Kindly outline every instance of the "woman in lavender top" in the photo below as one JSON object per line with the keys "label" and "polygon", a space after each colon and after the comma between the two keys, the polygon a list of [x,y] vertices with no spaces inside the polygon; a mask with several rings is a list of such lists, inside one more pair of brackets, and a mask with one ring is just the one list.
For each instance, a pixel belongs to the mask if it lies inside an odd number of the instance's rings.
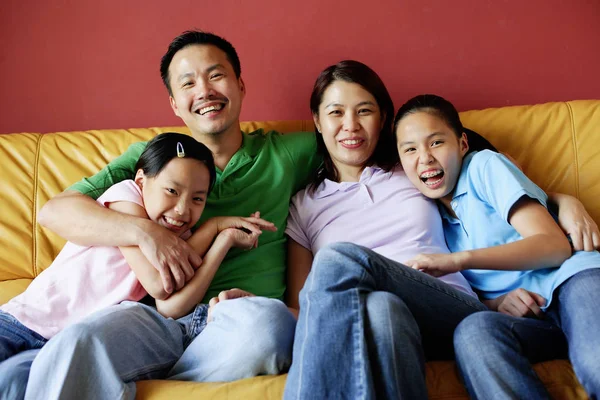
{"label": "woman in lavender top", "polygon": [[[453,358],[452,336],[458,323],[473,312],[486,310],[461,274],[448,274],[438,280],[402,264],[420,253],[448,253],[440,216],[435,204],[424,196],[412,185],[399,165],[392,129],[394,106],[387,90],[378,75],[366,65],[356,61],[343,61],[324,70],[315,83],[310,103],[317,134],[318,149],[325,159],[313,182],[292,199],[286,232],[289,237],[287,304],[299,311],[293,354],[293,362],[288,377],[284,397],[288,399],[325,398],[397,398],[426,399],[425,360]],[[470,143],[489,143],[471,131]]]}

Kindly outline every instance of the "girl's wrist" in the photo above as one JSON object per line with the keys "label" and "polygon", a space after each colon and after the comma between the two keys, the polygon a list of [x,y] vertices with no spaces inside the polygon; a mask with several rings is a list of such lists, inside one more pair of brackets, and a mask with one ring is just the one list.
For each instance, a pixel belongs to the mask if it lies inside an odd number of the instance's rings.
{"label": "girl's wrist", "polygon": [[466,251],[463,251],[459,252],[453,253],[455,256],[455,261],[459,271],[464,271],[462,270],[468,269],[469,264],[469,260],[471,256],[470,252]]}
{"label": "girl's wrist", "polygon": [[233,245],[235,241],[230,231],[226,230],[217,233],[217,235],[213,244],[213,246],[218,246],[224,248],[225,250],[229,250]]}

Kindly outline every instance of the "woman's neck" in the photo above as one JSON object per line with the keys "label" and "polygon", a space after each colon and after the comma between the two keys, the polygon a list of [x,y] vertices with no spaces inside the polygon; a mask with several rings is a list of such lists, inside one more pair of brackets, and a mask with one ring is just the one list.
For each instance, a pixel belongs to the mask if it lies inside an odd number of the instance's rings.
{"label": "woman's neck", "polygon": [[362,173],[366,166],[361,166],[335,165],[338,172],[338,183],[345,182],[358,182],[360,179]]}

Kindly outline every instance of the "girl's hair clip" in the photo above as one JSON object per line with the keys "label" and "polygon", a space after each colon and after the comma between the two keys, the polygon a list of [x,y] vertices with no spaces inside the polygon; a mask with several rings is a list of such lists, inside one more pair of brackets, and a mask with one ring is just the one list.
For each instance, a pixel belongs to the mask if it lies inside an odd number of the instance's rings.
{"label": "girl's hair clip", "polygon": [[183,146],[181,142],[177,142],[177,148],[176,146],[177,153],[177,157],[181,158],[185,157],[185,152]]}

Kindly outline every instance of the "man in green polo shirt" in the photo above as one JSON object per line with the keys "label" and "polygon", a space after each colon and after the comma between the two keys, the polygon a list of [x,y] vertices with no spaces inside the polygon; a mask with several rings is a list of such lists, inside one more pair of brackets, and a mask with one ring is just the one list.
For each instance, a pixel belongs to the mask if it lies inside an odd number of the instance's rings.
{"label": "man in green polo shirt", "polygon": [[[168,90],[171,107],[189,128],[195,138],[212,150],[217,168],[217,179],[199,224],[212,217],[229,215],[246,216],[260,210],[261,217],[276,224],[277,231],[263,231],[257,248],[249,251],[233,249],[226,257],[214,278],[203,302],[225,290],[237,288],[262,296],[221,302],[213,313],[214,319],[190,346],[197,353],[181,359],[175,367],[178,379],[201,380],[231,380],[259,374],[276,373],[289,365],[295,320],[281,301],[285,290],[285,227],[290,197],[306,184],[319,162],[314,134],[302,133],[283,135],[276,132],[242,134],[238,119],[246,91],[238,57],[232,45],[220,37],[203,32],[189,31],[174,39],[161,61],[161,75]],[[30,397],[76,398],[92,392],[103,398],[135,398],[135,380],[165,377],[183,353],[183,341],[195,333],[190,331],[205,323],[205,308],[197,308],[192,314],[177,321],[165,319],[152,308],[137,303],[115,306],[109,312],[94,316],[54,337],[39,353],[32,365],[27,392]],[[40,212],[39,222],[70,241],[83,245],[139,246],[145,256],[161,273],[165,289],[169,292],[183,286],[200,264],[199,256],[184,242],[153,222],[118,213],[100,206],[94,201],[109,185],[134,176],[134,167],[146,143],[137,143],[94,176],[82,180],[48,202]],[[220,325],[220,335],[206,333]],[[279,350],[287,355],[272,355]],[[244,335],[253,337],[240,340]]]}

